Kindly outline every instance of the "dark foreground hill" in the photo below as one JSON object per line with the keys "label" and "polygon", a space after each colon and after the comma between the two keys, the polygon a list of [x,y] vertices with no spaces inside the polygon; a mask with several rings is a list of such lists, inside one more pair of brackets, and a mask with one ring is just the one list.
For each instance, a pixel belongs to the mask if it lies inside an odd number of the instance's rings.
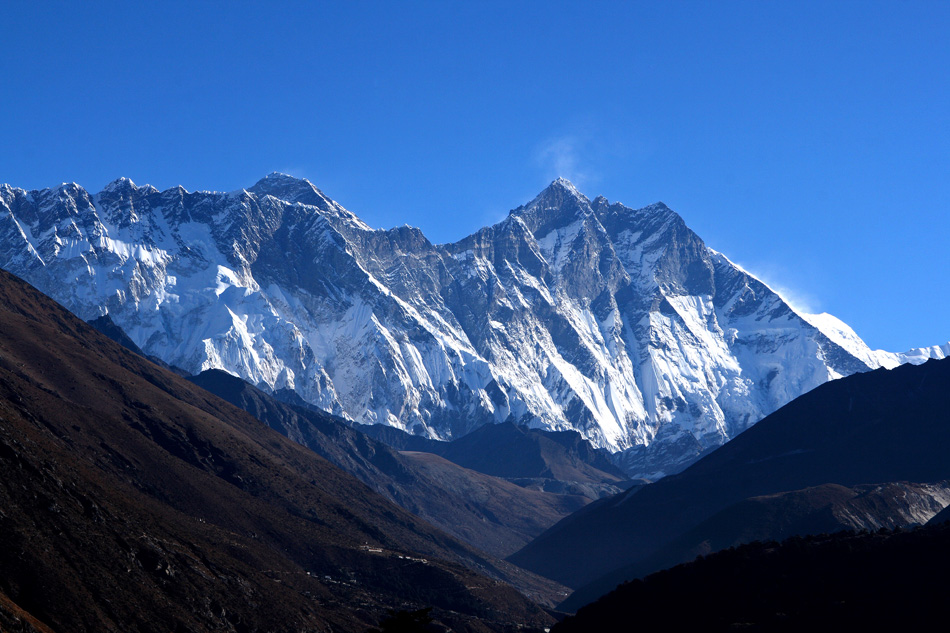
{"label": "dark foreground hill", "polygon": [[793,538],[783,542],[758,542],[727,550],[623,585],[554,627],[553,633],[685,631],[746,631],[755,632],[935,630],[946,617],[946,597],[950,591],[950,524],[944,523],[907,532],[845,533]]}
{"label": "dark foreground hill", "polygon": [[[0,615],[3,629],[124,632],[211,631],[364,631],[392,609],[433,608],[436,619],[456,630],[506,630],[520,624],[539,626],[551,622],[547,613],[499,579],[506,578],[539,595],[551,595],[552,586],[483,555],[398,508],[322,458],[279,435],[239,409],[113,343],[26,284],[0,270]],[[495,579],[474,573],[463,565],[480,568]]]}
{"label": "dark foreground hill", "polygon": [[[905,366],[855,375],[823,385],[789,404],[683,472],[648,486],[593,503],[562,521],[513,556],[509,560],[577,588],[592,582],[586,597],[592,599],[624,581],[658,570],[656,555],[680,539],[682,560],[664,560],[666,565],[687,560],[693,545],[713,537],[689,532],[706,521],[715,531],[736,523],[736,516],[715,516],[731,508],[744,512],[741,502],[756,497],[814,489],[753,507],[789,508],[788,502],[798,503],[797,518],[807,518],[809,506],[816,510],[835,505],[815,497],[828,497],[819,487],[829,483],[847,487],[894,482],[938,483],[950,478],[950,464],[946,450],[950,443],[950,360],[930,361],[920,366]],[[904,494],[902,486],[893,486],[895,494]],[[789,516],[785,509],[773,516]],[[780,530],[778,522],[771,529]]]}
{"label": "dark foreground hill", "polygon": [[729,506],[658,549],[648,557],[609,573],[576,591],[558,607],[562,610],[572,612],[625,581],[724,549],[755,541],[782,540],[792,536],[809,535],[850,530],[876,531],[925,524],[950,501],[950,481],[926,484],[902,482],[847,487],[836,484],[825,484],[794,491],[751,497]]}

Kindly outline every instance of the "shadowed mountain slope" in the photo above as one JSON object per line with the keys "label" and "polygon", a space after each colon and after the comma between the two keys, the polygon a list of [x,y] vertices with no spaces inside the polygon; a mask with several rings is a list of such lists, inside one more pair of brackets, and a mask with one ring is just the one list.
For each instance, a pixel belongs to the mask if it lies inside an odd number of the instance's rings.
{"label": "shadowed mountain slope", "polygon": [[51,630],[4,595],[0,593],[0,631],[7,633],[52,633]]}
{"label": "shadowed mountain slope", "polygon": [[488,474],[509,478],[532,479],[551,479],[568,482],[599,483],[617,484],[625,479],[624,474],[610,462],[604,453],[595,449],[576,431],[550,432],[507,423],[482,427],[448,444],[440,454],[444,457],[463,466]]}
{"label": "shadowed mountain slope", "polygon": [[[243,411],[113,343],[20,280],[0,270],[0,543],[0,592],[4,600],[56,631],[290,631],[309,630],[364,631],[389,609],[434,606],[436,618],[456,630],[505,630],[515,622],[538,626],[550,621],[550,616],[511,587],[468,570],[463,564],[517,583],[543,597],[557,588],[485,556],[398,508],[322,458],[274,432]],[[16,610],[3,606],[5,619]]]}
{"label": "shadowed mountain slope", "polygon": [[592,500],[617,493],[631,483],[620,469],[612,464],[605,451],[595,448],[576,431],[549,431],[521,426],[508,422],[483,426],[451,442],[442,442],[410,434],[395,428],[382,425],[360,426],[356,428],[398,450],[433,453],[467,468],[486,474],[504,478],[524,487],[586,496]]}
{"label": "shadowed mountain slope", "polygon": [[585,633],[593,631],[766,631],[773,632],[930,630],[945,618],[945,599],[950,587],[950,523],[905,532],[851,533],[792,538],[782,543],[759,542],[728,550],[623,585],[554,627],[552,633]]}
{"label": "shadowed mountain slope", "polygon": [[826,484],[799,490],[749,498],[727,507],[662,547],[648,557],[629,566],[613,571],[580,588],[558,607],[565,611],[572,612],[608,592],[622,582],[731,547],[755,541],[782,540],[792,536],[838,532],[844,530],[875,530],[900,528],[924,524],[950,503],[950,481],[920,484],[903,482],[847,487],[836,484]]}
{"label": "shadowed mountain slope", "polygon": [[933,516],[927,524],[934,524],[934,525],[948,521],[950,521],[950,506],[946,507],[940,512]]}
{"label": "shadowed mountain slope", "polygon": [[136,354],[145,358],[165,369],[172,371],[180,376],[187,377],[188,373],[180,368],[172,366],[165,362],[157,356],[147,354],[127,336],[125,332],[117,325],[112,320],[110,316],[106,314],[86,322],[102,334]]}
{"label": "shadowed mountain slope", "polygon": [[[110,316],[106,314],[91,320],[87,322],[98,331],[127,349],[143,357],[149,358],[144,351],[129,338],[123,330],[113,322]],[[154,363],[155,358],[151,359]],[[161,362],[157,363],[161,365]]]}
{"label": "shadowed mountain slope", "polygon": [[[401,453],[347,425],[341,420],[329,414],[280,402],[236,377],[219,370],[208,370],[189,380],[252,414],[282,434],[309,448],[358,478],[378,493],[456,537],[495,556],[505,556],[517,550],[559,520],[589,502],[588,498],[578,495],[562,495],[526,489],[495,477],[488,476],[426,453]],[[441,447],[450,445],[443,442],[433,442]]]}

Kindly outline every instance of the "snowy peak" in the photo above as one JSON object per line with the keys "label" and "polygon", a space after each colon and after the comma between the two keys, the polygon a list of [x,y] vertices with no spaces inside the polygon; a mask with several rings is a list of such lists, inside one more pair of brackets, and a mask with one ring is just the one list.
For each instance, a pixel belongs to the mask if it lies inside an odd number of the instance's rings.
{"label": "snowy peak", "polygon": [[638,278],[642,290],[655,285],[668,295],[714,295],[713,266],[709,251],[701,239],[690,229],[679,215],[660,201],[636,210],[619,203],[612,203],[599,196],[592,205],[595,215],[602,226],[625,269],[632,278]]}
{"label": "snowy peak", "polygon": [[559,177],[527,204],[512,211],[511,214],[520,218],[535,236],[541,236],[556,228],[564,227],[592,213],[589,200],[575,188],[571,182]]}
{"label": "snowy peak", "polygon": [[247,191],[258,196],[271,196],[281,201],[306,205],[314,207],[341,230],[372,230],[365,223],[353,214],[328,197],[308,180],[277,172],[273,172],[259,181]]}
{"label": "snowy peak", "polygon": [[873,350],[856,334],[852,328],[836,317],[827,313],[814,314],[798,313],[806,320],[833,341],[861,360],[871,368],[878,368],[882,367],[890,369],[906,363],[917,365],[921,364],[931,359],[939,360],[950,356],[950,343],[934,346],[919,348],[914,348],[905,352],[897,353],[880,350]]}
{"label": "snowy peak", "polygon": [[579,206],[589,206],[590,202],[588,198],[583,194],[568,180],[564,178],[559,178],[555,180],[543,190],[530,202],[526,206],[526,208],[543,207],[559,207],[564,206],[567,201],[572,201]]}
{"label": "snowy peak", "polygon": [[[895,355],[901,363],[908,363],[916,365],[921,364],[930,360],[939,360],[950,357],[950,342],[944,344],[919,348],[914,348],[906,352]],[[878,353],[888,354],[888,352],[883,352],[878,349]]]}
{"label": "snowy peak", "polygon": [[247,191],[260,195],[270,195],[276,198],[290,202],[298,202],[322,207],[328,203],[328,199],[308,180],[294,177],[283,173],[273,172],[260,180]]}
{"label": "snowy peak", "polygon": [[688,230],[685,223],[679,215],[663,203],[659,202],[637,209],[630,208],[620,203],[610,203],[605,197],[601,196],[596,199],[592,206],[598,218],[613,237],[621,236],[625,232],[632,234],[652,235],[664,230],[671,226]]}
{"label": "snowy peak", "polygon": [[257,185],[264,183],[278,184],[279,183],[289,184],[298,183],[305,183],[308,185],[313,186],[308,179],[292,176],[283,172],[274,171],[260,179],[256,184]]}
{"label": "snowy peak", "polygon": [[585,200],[587,199],[575,186],[572,182],[567,179],[562,177],[559,177],[551,183],[547,189],[559,189],[565,191],[571,195]]}
{"label": "snowy peak", "polygon": [[121,177],[112,181],[103,187],[102,193],[110,193],[118,191],[124,191],[137,188],[131,179],[125,177]]}
{"label": "snowy peak", "polygon": [[[142,186],[138,186],[130,179],[126,177],[120,177],[107,184],[98,195],[101,196],[119,196],[128,197],[134,194],[149,195],[158,193],[158,189],[148,184]],[[75,184],[76,190],[85,190]]]}
{"label": "snowy peak", "polygon": [[309,180],[292,176],[284,173],[275,171],[263,177],[252,186],[251,190],[259,191],[278,190],[286,190],[300,187],[313,188],[312,184]]}
{"label": "snowy peak", "polygon": [[871,368],[877,368],[883,366],[891,368],[901,364],[896,359],[892,360],[886,357],[881,357],[869,348],[861,338],[856,334],[852,328],[836,317],[828,313],[812,314],[799,312],[800,316],[824,334],[833,341],[864,362]]}

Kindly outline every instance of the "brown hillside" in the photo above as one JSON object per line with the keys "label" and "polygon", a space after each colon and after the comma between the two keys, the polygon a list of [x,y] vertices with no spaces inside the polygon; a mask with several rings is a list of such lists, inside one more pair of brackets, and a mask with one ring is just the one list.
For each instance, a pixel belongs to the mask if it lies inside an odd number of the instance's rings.
{"label": "brown hillside", "polygon": [[436,618],[458,630],[503,630],[512,624],[542,625],[551,621],[548,614],[510,587],[461,566],[479,566],[488,574],[518,582],[542,595],[555,588],[473,550],[396,507],[326,461],[216,397],[114,344],[28,285],[0,271],[0,543],[0,594],[55,631],[363,631],[391,608],[436,607]]}

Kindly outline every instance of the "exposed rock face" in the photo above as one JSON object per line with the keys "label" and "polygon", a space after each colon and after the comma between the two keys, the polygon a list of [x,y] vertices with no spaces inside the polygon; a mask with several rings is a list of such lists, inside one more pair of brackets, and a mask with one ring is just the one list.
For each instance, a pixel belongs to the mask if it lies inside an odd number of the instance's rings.
{"label": "exposed rock face", "polygon": [[[591,201],[562,179],[501,222],[453,244],[433,246],[417,228],[373,230],[306,181],[274,173],[247,190],[227,193],[164,191],[119,179],[94,196],[75,184],[31,192],[0,185],[0,266],[17,273],[87,321],[107,313],[144,352],[192,373],[221,368],[269,390],[293,389],[307,402],[362,423],[383,423],[438,439],[454,439],[484,424],[510,421],[551,430],[577,430],[595,445],[619,453],[630,475],[651,477],[676,471],[797,396],[830,379],[905,359],[871,352],[856,336],[843,340],[841,330],[811,324],[767,287],[706,246],[678,215],[661,203],[635,210],[599,197]],[[931,347],[918,361],[947,350]]]}

